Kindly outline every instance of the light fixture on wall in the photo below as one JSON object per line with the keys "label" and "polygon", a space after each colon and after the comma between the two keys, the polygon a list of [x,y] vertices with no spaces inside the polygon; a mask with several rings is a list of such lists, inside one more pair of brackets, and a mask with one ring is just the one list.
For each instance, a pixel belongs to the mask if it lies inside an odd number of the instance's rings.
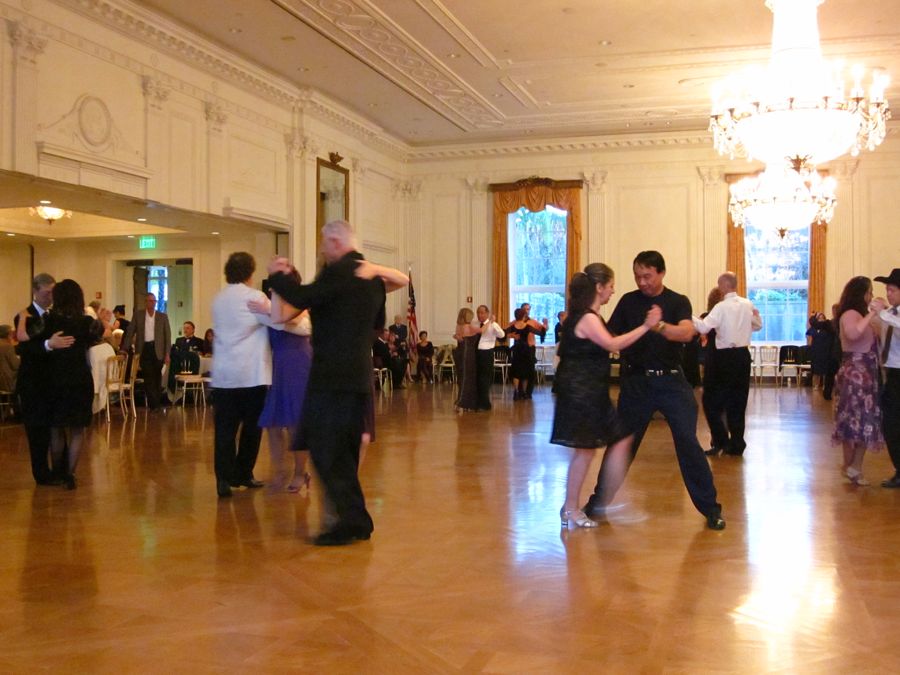
{"label": "light fixture on wall", "polygon": [[774,231],[783,239],[789,230],[807,227],[812,223],[829,223],[834,214],[836,181],[831,177],[823,177],[814,169],[796,163],[792,166],[782,165],[770,165],[762,172],[756,176],[745,178],[733,184],[730,189],[729,211],[735,226],[743,226],[749,222],[762,228]]}
{"label": "light fixture on wall", "polygon": [[36,207],[30,207],[29,210],[30,215],[36,215],[48,222],[48,225],[52,225],[54,221],[58,220],[64,217],[68,218],[72,218],[72,211],[42,204]]}
{"label": "light fixture on wall", "polygon": [[717,152],[732,157],[746,157],[769,163],[799,158],[805,164],[814,166],[849,152],[855,156],[863,147],[871,151],[884,140],[890,109],[884,93],[890,78],[881,69],[874,70],[868,92],[863,87],[863,68],[857,65],[853,70],[848,93],[841,62],[829,63],[822,57],[817,22],[817,7],[825,0],[766,0],[765,4],[773,12],[773,31],[771,57],[768,67],[752,69],[733,75],[714,91],[710,128]]}

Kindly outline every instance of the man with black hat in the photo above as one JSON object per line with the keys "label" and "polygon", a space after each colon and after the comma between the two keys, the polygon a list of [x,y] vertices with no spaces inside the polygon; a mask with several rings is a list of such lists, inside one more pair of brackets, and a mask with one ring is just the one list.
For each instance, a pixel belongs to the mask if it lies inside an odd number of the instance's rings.
{"label": "man with black hat", "polygon": [[881,327],[881,359],[884,376],[884,385],[882,395],[882,421],[883,433],[895,471],[894,476],[882,482],[882,488],[900,488],[900,334],[893,335],[900,326],[900,317],[897,310],[900,305],[900,268],[894,268],[889,276],[876,276],[873,280],[886,284],[886,302],[880,298],[872,302],[879,311],[878,315]]}

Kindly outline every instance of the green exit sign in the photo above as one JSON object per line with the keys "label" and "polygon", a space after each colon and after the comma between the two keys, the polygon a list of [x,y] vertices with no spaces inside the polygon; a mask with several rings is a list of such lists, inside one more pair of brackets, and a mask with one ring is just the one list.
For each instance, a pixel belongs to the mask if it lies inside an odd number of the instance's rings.
{"label": "green exit sign", "polygon": [[139,240],[139,249],[155,249],[157,244],[155,236],[141,236]]}

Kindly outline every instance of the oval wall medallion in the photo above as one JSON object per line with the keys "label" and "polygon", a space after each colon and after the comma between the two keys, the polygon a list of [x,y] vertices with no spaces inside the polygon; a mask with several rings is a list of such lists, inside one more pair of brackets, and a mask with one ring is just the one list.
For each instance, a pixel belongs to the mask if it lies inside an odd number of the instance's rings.
{"label": "oval wall medallion", "polygon": [[79,104],[78,115],[79,129],[86,142],[94,146],[101,146],[109,141],[112,130],[112,119],[106,104],[98,98],[93,96],[85,96]]}

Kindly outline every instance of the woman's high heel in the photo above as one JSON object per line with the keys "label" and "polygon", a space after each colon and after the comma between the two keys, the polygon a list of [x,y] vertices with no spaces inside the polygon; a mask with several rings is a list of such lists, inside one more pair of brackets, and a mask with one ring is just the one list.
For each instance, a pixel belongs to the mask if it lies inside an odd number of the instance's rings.
{"label": "woman's high heel", "polygon": [[568,529],[570,525],[580,528],[594,528],[598,526],[596,522],[587,517],[585,513],[580,509],[566,510],[563,506],[560,511],[561,529]]}
{"label": "woman's high heel", "polygon": [[288,492],[295,493],[300,492],[303,487],[309,488],[311,480],[311,476],[308,472],[304,472],[302,476],[294,478],[287,487]]}

